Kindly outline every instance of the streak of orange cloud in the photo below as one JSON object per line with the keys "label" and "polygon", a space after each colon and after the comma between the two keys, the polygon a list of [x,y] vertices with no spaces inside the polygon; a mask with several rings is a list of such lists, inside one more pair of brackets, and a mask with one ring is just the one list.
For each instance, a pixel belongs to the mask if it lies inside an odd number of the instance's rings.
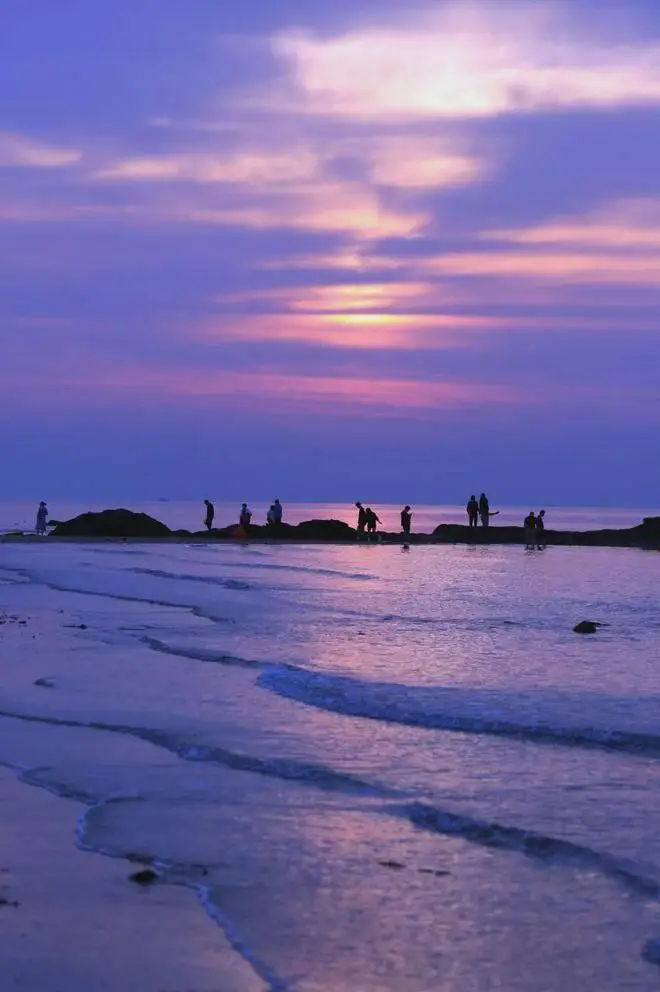
{"label": "streak of orange cloud", "polygon": [[577,284],[592,285],[611,284],[653,286],[660,286],[660,258],[656,255],[621,255],[567,252],[524,253],[520,252],[499,251],[491,253],[468,252],[425,259],[419,263],[420,270],[446,275],[463,276],[508,277],[520,279],[533,279],[563,284]]}
{"label": "streak of orange cloud", "polygon": [[660,198],[634,198],[615,202],[607,205],[601,209],[581,216],[565,217],[544,225],[517,229],[502,229],[483,232],[481,236],[484,240],[527,245],[561,245],[574,248],[607,249],[627,248],[644,250],[660,248]]}
{"label": "streak of orange cloud", "polygon": [[238,398],[246,399],[251,408],[257,409],[276,400],[283,409],[292,404],[357,409],[368,407],[408,410],[439,409],[486,403],[515,403],[523,400],[519,394],[506,387],[467,383],[398,379],[372,379],[361,377],[298,375],[270,372],[184,371],[129,368],[112,372],[99,371],[86,378],[67,380],[65,375],[59,385],[75,388],[146,393],[186,400],[214,400],[221,406]]}

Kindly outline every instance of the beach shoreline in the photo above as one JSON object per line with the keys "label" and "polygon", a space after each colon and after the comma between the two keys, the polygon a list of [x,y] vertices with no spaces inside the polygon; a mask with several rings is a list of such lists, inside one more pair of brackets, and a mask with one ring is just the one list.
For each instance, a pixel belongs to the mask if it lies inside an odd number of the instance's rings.
{"label": "beach shoreline", "polygon": [[265,988],[263,983],[229,945],[221,930],[206,916],[193,890],[160,883],[145,890],[128,879],[137,866],[124,859],[105,857],[75,845],[76,829],[87,808],[83,802],[64,798],[20,780],[20,771],[0,766],[0,799],[2,852],[0,860],[0,988],[20,988],[28,992],[80,992],[92,988],[100,992],[161,992],[165,989],[183,988],[201,992],[212,992],[219,987],[258,992]]}

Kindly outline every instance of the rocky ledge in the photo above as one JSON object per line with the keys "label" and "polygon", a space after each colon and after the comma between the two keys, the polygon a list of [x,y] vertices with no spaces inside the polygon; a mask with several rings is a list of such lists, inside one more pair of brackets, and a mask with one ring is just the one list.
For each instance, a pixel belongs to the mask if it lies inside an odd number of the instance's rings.
{"label": "rocky ledge", "polygon": [[[145,514],[123,509],[114,509],[95,513],[86,513],[56,525],[51,534],[52,538],[214,540],[220,541],[239,540],[271,540],[310,543],[320,542],[335,543],[356,542],[356,531],[341,520],[309,520],[294,526],[284,523],[276,527],[252,525],[247,531],[238,525],[207,531],[172,530],[159,521]],[[660,517],[649,517],[635,528],[579,532],[546,530],[543,542],[548,545],[561,545],[660,548]],[[523,527],[495,526],[473,529],[460,525],[444,524],[437,527],[432,534],[413,534],[404,538],[401,534],[383,532],[378,535],[379,540],[390,543],[427,544],[525,544]]]}

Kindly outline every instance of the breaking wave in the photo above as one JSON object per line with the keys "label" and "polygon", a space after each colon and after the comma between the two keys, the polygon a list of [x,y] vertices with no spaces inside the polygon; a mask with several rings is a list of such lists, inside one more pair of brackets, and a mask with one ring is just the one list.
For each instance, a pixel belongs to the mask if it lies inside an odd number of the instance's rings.
{"label": "breaking wave", "polygon": [[660,759],[660,733],[613,729],[609,727],[560,721],[560,717],[528,714],[527,718],[508,715],[507,710],[515,712],[530,701],[529,695],[473,689],[433,687],[408,687],[398,684],[364,682],[347,676],[322,674],[300,668],[268,667],[257,679],[259,685],[282,696],[319,709],[344,715],[426,729],[471,734],[485,734],[533,742],[588,748],[600,748]]}
{"label": "breaking wave", "polygon": [[349,773],[336,770],[324,764],[285,758],[263,758],[215,746],[194,743],[167,731],[99,721],[84,721],[52,716],[28,714],[0,710],[0,717],[30,723],[97,730],[131,736],[166,750],[189,762],[207,762],[223,766],[231,769],[299,783],[327,790],[387,796],[400,795],[400,791],[363,780]]}

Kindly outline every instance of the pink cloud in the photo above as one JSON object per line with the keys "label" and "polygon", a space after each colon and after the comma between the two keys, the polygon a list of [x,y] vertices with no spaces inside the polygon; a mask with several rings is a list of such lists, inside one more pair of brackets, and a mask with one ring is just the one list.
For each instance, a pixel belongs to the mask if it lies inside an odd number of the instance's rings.
{"label": "pink cloud", "polygon": [[261,95],[261,102],[276,109],[367,120],[409,120],[413,118],[475,118],[516,112],[568,107],[614,107],[640,103],[660,103],[660,46],[652,42],[628,42],[620,25],[617,37],[583,37],[570,18],[571,9],[559,4],[469,3],[462,0],[422,14],[411,12],[388,27],[350,28],[333,36],[318,36],[302,31],[285,31],[269,42],[291,74],[290,84]]}

